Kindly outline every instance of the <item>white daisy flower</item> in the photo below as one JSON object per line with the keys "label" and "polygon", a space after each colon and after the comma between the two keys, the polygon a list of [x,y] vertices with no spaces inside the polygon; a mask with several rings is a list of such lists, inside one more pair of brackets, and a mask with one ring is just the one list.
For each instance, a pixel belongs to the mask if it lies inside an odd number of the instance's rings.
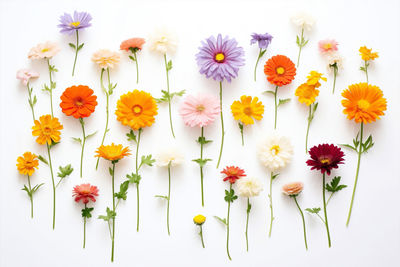
{"label": "white daisy flower", "polygon": [[273,133],[264,140],[261,144],[258,152],[259,158],[263,165],[267,167],[272,173],[286,166],[287,162],[288,164],[291,159],[293,154],[293,149],[292,145],[290,141],[287,137],[278,135],[277,133]]}

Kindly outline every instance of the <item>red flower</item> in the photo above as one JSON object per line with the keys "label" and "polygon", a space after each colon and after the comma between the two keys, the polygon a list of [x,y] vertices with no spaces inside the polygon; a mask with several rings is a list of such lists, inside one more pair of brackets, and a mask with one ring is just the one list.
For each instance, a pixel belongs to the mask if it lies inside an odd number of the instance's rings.
{"label": "red flower", "polygon": [[344,154],[342,150],[338,147],[332,144],[320,144],[320,145],[312,147],[309,151],[311,158],[306,162],[308,166],[312,166],[311,170],[318,169],[316,170],[321,170],[321,173],[327,173],[329,176],[333,168],[338,168],[338,164],[343,164],[344,158]]}
{"label": "red flower", "polygon": [[73,192],[73,197],[75,197],[75,201],[79,203],[79,202],[81,199],[84,204],[87,204],[90,200],[94,202],[96,201],[96,197],[98,196],[98,188],[95,186],[88,184],[82,184],[74,187]]}
{"label": "red flower", "polygon": [[246,176],[246,175],[243,169],[241,169],[238,167],[231,166],[227,166],[221,173],[226,175],[223,180],[224,181],[230,180],[228,181],[232,184],[233,184],[239,179],[242,177]]}

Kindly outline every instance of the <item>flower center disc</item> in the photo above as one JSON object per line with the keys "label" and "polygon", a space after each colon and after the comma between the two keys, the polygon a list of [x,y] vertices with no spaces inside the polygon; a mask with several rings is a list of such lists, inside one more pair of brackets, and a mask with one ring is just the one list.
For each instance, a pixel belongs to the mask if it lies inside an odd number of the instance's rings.
{"label": "flower center disc", "polygon": [[280,75],[284,74],[285,73],[285,69],[283,67],[280,67],[276,68],[276,73]]}
{"label": "flower center disc", "polygon": [[332,44],[330,43],[328,43],[324,45],[324,48],[327,49],[331,49],[332,48]]}
{"label": "flower center disc", "polygon": [[134,105],[136,106],[133,106],[132,110],[134,114],[135,115],[137,116],[141,114],[143,109],[142,108],[142,107],[138,105]]}
{"label": "flower center disc", "polygon": [[52,130],[49,126],[45,126],[43,130],[45,134],[50,134]]}
{"label": "flower center disc", "polygon": [[280,149],[281,148],[277,145],[275,145],[271,147],[270,151],[275,155],[277,155],[279,153]]}
{"label": "flower center disc", "polygon": [[72,22],[71,21],[70,26],[77,27],[81,24],[80,23],[79,21],[74,21],[76,22]]}
{"label": "flower center disc", "polygon": [[357,104],[357,105],[359,109],[364,111],[368,109],[370,107],[370,103],[367,101],[363,99],[362,99],[358,101]]}
{"label": "flower center disc", "polygon": [[215,55],[215,60],[220,63],[224,61],[225,57],[223,53],[219,53]]}
{"label": "flower center disc", "polygon": [[40,51],[43,53],[49,51],[49,49],[47,48],[45,48]]}
{"label": "flower center disc", "polygon": [[204,105],[198,105],[196,108],[197,111],[201,112],[205,110],[205,109]]}
{"label": "flower center disc", "polygon": [[322,157],[319,159],[322,164],[327,164],[327,165],[331,163],[331,160],[330,159],[325,157]]}
{"label": "flower center disc", "polygon": [[244,114],[248,115],[246,116],[251,116],[252,115],[252,111],[251,107],[245,107],[243,110]]}
{"label": "flower center disc", "polygon": [[83,106],[83,102],[81,98],[77,98],[75,101],[75,105],[78,107],[79,107]]}

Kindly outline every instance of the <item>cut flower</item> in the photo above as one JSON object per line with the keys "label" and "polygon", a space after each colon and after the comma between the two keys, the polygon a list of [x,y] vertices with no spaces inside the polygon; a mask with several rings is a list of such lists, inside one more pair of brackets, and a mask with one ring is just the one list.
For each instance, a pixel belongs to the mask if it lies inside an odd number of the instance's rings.
{"label": "cut flower", "polygon": [[338,147],[332,144],[322,144],[312,147],[309,151],[310,159],[306,162],[308,166],[311,166],[311,170],[320,170],[322,174],[327,173],[327,175],[330,175],[333,168],[338,168],[338,164],[344,164],[344,154],[342,150]]}

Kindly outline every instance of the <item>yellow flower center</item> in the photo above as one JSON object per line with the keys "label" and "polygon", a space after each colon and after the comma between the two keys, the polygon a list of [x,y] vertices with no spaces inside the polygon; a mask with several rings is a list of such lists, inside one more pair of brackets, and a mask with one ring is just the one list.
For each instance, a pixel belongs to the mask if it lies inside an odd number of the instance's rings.
{"label": "yellow flower center", "polygon": [[252,114],[252,109],[249,105],[247,108],[246,106],[243,110],[244,114],[248,115],[246,116],[251,116]]}
{"label": "yellow flower center", "polygon": [[79,21],[74,21],[76,22],[72,22],[68,25],[72,26],[77,27],[81,24],[80,23]]}
{"label": "yellow flower center", "polygon": [[283,67],[280,67],[276,68],[276,73],[280,75],[284,74],[285,73],[285,69]]}
{"label": "yellow flower center", "polygon": [[40,51],[43,53],[49,51],[49,49],[48,48],[44,48]]}
{"label": "yellow flower center", "polygon": [[279,145],[275,145],[271,147],[270,150],[274,155],[276,155],[280,152],[280,148]]}
{"label": "yellow flower center", "polygon": [[83,102],[81,98],[77,98],[79,99],[76,99],[75,104],[76,106],[81,107],[83,104]]}
{"label": "yellow flower center", "polygon": [[43,132],[46,134],[50,134],[52,131],[51,127],[47,126],[46,126],[43,128]]}
{"label": "yellow flower center", "polygon": [[197,111],[201,112],[205,110],[205,109],[204,105],[198,105],[196,108]]}
{"label": "yellow flower center", "polygon": [[141,106],[137,105],[135,105],[132,109],[132,110],[134,114],[135,115],[139,115],[141,114],[143,109],[142,108]]}
{"label": "yellow flower center", "polygon": [[320,162],[323,164],[330,164],[331,162],[332,161],[328,158],[320,158]]}
{"label": "yellow flower center", "polygon": [[226,58],[225,57],[223,53],[219,53],[215,55],[215,60],[218,62],[224,62],[222,61]]}
{"label": "yellow flower center", "polygon": [[328,43],[324,45],[324,48],[327,49],[331,49],[332,48],[332,44],[330,43]]}
{"label": "yellow flower center", "polygon": [[357,104],[358,108],[364,111],[365,110],[366,110],[370,107],[370,103],[367,101],[363,99],[362,99],[358,101]]}

